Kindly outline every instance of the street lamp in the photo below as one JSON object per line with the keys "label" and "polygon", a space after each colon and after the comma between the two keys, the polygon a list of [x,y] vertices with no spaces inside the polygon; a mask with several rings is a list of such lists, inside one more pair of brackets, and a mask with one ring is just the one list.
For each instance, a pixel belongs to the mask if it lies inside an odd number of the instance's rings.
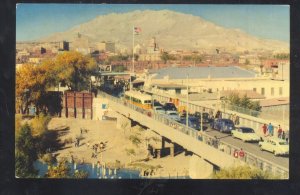
{"label": "street lamp", "polygon": [[188,82],[189,76],[187,73],[187,101],[186,116],[186,127],[188,130],[188,121],[189,107],[189,89]]}

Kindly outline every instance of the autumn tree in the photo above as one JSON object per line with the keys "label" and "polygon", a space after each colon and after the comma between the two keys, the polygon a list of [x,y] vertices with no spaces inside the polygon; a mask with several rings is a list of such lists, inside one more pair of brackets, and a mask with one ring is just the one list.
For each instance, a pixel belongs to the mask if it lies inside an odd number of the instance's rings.
{"label": "autumn tree", "polygon": [[24,64],[23,66],[19,68],[16,72],[16,105],[19,106],[19,110],[20,108],[22,114],[25,114],[25,111],[28,109],[29,105],[33,104],[35,105],[37,109],[43,109],[43,97],[46,93],[47,81],[46,72],[47,70],[42,67],[38,65],[28,64]]}
{"label": "autumn tree", "polygon": [[82,53],[76,52],[65,52],[61,54],[60,54],[55,58],[54,63],[53,72],[53,76],[56,77],[56,81],[61,82],[67,85],[70,90],[78,91],[85,90],[89,88],[90,80],[90,76],[96,71],[97,67],[95,60],[89,56],[81,54]]}

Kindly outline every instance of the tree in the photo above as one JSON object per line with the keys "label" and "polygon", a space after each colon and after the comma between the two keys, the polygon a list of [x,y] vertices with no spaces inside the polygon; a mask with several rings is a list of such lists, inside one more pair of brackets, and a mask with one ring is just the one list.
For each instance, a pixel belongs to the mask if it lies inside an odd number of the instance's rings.
{"label": "tree", "polygon": [[37,159],[37,153],[35,149],[35,146],[34,139],[31,133],[31,129],[29,125],[26,123],[25,125],[21,126],[20,132],[16,139],[16,143],[15,159],[16,175],[19,177],[33,177],[37,175],[37,171],[34,169],[33,164]]}
{"label": "tree", "polygon": [[16,103],[21,111],[23,115],[28,108],[30,104],[34,104],[38,109],[43,107],[42,102],[44,94],[45,96],[46,90],[46,81],[47,83],[46,74],[46,69],[38,65],[29,64],[25,64],[16,71]]}
{"label": "tree", "polygon": [[241,98],[235,93],[231,93],[228,97],[229,104],[236,106],[257,111],[261,111],[261,107],[258,101],[251,101],[250,98],[247,97],[246,94]]}
{"label": "tree", "polygon": [[268,172],[264,171],[261,170],[257,168],[251,167],[248,165],[244,166],[241,166],[233,167],[222,169],[214,174],[213,173],[213,178],[216,179],[279,179],[279,177],[272,174]]}
{"label": "tree", "polygon": [[[70,90],[79,91],[89,88],[90,82],[90,76],[96,71],[97,67],[95,60],[89,56],[86,56],[78,52],[65,52],[63,53],[58,55],[54,61],[53,76],[57,78],[59,82],[63,82],[68,86]],[[54,80],[56,79],[51,79]]]}

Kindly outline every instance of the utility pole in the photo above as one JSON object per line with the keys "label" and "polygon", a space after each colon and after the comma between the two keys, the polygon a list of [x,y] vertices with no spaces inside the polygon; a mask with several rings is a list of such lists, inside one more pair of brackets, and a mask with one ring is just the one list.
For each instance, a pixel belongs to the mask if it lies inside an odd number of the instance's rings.
{"label": "utility pole", "polygon": [[188,130],[188,122],[189,108],[189,88],[188,84],[189,80],[188,79],[189,79],[189,75],[187,74],[187,101],[186,116],[186,126]]}

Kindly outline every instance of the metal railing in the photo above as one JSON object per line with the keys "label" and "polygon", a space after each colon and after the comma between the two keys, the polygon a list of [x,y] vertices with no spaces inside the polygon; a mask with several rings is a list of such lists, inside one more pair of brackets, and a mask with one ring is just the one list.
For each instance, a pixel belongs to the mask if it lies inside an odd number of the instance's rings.
{"label": "metal railing", "polygon": [[289,170],[286,168],[276,164],[272,162],[257,156],[256,155],[246,151],[244,151],[244,157],[236,157],[236,152],[240,152],[240,148],[219,140],[212,136],[207,134],[206,132],[198,131],[185,125],[166,117],[166,116],[149,111],[129,103],[121,99],[112,96],[102,92],[98,94],[112,101],[123,105],[131,109],[149,117],[173,128],[173,129],[190,136],[195,139],[204,143],[227,154],[237,158],[242,161],[250,165],[257,167],[262,170],[275,174],[283,178],[289,178]]}

